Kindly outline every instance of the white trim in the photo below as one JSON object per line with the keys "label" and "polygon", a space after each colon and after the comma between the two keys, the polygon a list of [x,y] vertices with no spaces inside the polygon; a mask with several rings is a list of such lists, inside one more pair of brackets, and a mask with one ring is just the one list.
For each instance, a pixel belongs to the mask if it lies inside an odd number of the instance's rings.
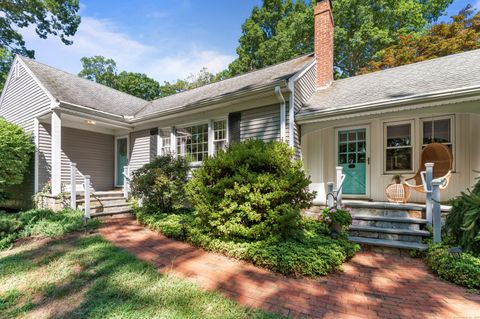
{"label": "white trim", "polygon": [[275,89],[275,94],[277,98],[280,103],[280,137],[281,141],[285,141],[286,139],[286,102],[281,90],[280,86],[276,86]]}
{"label": "white trim", "polygon": [[[337,108],[331,108],[324,110],[301,115],[297,116],[298,124],[304,124],[335,120],[340,118],[343,119],[355,116],[362,116],[380,113],[387,113],[415,109],[419,109],[429,107],[468,101],[480,100],[480,86],[475,86],[458,89],[441,91],[425,94],[421,94],[409,97],[390,100],[384,100],[358,104]],[[438,100],[446,100],[443,103],[439,104]]]}
{"label": "white trim", "polygon": [[[130,138],[129,134],[127,135],[115,136],[114,143],[114,170],[115,168],[114,175],[114,186],[117,187],[121,187],[125,186],[123,185],[118,184],[117,175],[118,170],[117,147],[117,140],[122,139],[127,139],[127,163],[129,163],[130,159]],[[123,173],[123,169],[122,167],[122,171]],[[129,165],[130,164],[126,165],[129,166]]]}
{"label": "white trim", "polygon": [[350,198],[363,199],[370,198],[371,192],[371,166],[370,162],[371,154],[371,149],[370,142],[371,144],[370,128],[370,124],[363,124],[365,125],[348,126],[336,127],[334,131],[335,137],[335,150],[334,154],[335,158],[334,160],[335,166],[339,166],[338,161],[338,145],[339,147],[338,132],[340,131],[344,131],[360,129],[366,128],[366,159],[365,174],[366,180],[365,195],[353,194],[347,194],[343,193],[343,198]]}
{"label": "white trim", "polygon": [[39,120],[38,118],[34,118],[34,126],[33,130],[34,136],[35,151],[34,156],[34,194],[38,193],[39,191]]}
{"label": "white trim", "polygon": [[15,61],[16,60],[24,67],[27,72],[34,80],[37,84],[51,100],[52,101],[58,103],[58,99],[55,98],[45,87],[41,82],[29,68],[23,60],[17,56],[16,56],[14,60]]}
{"label": "white trim", "polygon": [[52,191],[52,195],[55,196],[61,193],[61,172],[62,152],[61,145],[62,137],[61,130],[62,132],[61,121],[61,113],[54,109],[51,116],[51,175]]}
{"label": "white trim", "polygon": [[[409,119],[407,120],[388,120],[382,121],[383,129],[383,154],[382,158],[383,162],[383,174],[388,175],[402,174],[409,173],[414,173],[416,164],[415,163],[416,158],[415,154],[417,149],[416,147],[415,132],[415,119]],[[411,159],[411,170],[387,170],[386,164],[387,156],[386,154],[387,150],[387,126],[397,126],[403,124],[410,124],[410,132],[411,146],[400,147],[403,148],[411,148],[412,152]]]}
{"label": "white trim", "polygon": [[208,119],[208,138],[207,136],[208,142],[208,156],[213,157],[215,153],[214,146],[214,124],[214,120],[210,119],[209,121]]}

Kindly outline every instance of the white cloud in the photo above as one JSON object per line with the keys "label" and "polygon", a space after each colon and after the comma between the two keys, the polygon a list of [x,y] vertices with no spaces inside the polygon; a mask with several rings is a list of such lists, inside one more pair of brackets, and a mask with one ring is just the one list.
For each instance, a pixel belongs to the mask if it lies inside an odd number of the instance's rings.
{"label": "white cloud", "polygon": [[118,69],[144,73],[160,81],[182,78],[197,72],[203,67],[207,67],[210,72],[218,72],[225,68],[234,58],[234,56],[209,49],[197,43],[187,43],[180,39],[172,38],[156,39],[157,46],[140,42],[145,39],[140,33],[135,39],[120,30],[115,24],[108,20],[102,20],[86,16],[82,16],[82,21],[76,34],[72,39],[74,43],[70,46],[64,45],[58,38],[50,37],[45,40],[38,38],[33,28],[22,30],[28,47],[36,50],[36,60],[75,74],[81,70],[80,58],[84,56],[102,55],[114,59],[117,63]]}

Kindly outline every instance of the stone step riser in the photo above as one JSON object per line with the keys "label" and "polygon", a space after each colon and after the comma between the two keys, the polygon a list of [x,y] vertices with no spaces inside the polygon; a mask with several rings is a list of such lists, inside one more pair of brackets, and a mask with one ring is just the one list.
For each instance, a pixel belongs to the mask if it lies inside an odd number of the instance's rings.
{"label": "stone step riser", "polygon": [[357,225],[362,226],[366,226],[382,228],[406,229],[411,230],[419,230],[421,229],[419,224],[413,223],[407,223],[395,222],[385,221],[363,220],[356,220],[354,224]]}
{"label": "stone step riser", "polygon": [[417,218],[423,218],[425,214],[421,211],[405,210],[388,210],[380,209],[358,208],[354,208],[353,211],[353,215],[373,216],[394,217]]}
{"label": "stone step riser", "polygon": [[421,243],[423,238],[422,236],[413,235],[393,234],[381,233],[377,232],[361,231],[352,230],[348,232],[350,236],[379,239],[390,240],[409,242],[412,242]]}

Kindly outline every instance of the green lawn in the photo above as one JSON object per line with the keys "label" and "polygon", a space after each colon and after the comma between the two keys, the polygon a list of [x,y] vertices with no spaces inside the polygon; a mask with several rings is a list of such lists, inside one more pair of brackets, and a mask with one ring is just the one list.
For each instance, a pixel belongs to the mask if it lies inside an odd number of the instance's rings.
{"label": "green lawn", "polygon": [[126,252],[115,247],[96,235],[85,236],[72,235],[63,239],[51,240],[43,240],[27,243],[8,251],[0,252],[0,318],[14,318],[18,317],[41,318],[220,318],[278,318],[278,316],[242,307],[229,299],[215,293],[205,292],[189,281],[158,273],[153,266],[139,261]]}

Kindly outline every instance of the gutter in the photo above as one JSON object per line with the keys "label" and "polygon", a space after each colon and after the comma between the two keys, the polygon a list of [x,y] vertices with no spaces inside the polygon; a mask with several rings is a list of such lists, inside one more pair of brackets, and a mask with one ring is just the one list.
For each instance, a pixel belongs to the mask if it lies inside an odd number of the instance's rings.
{"label": "gutter", "polygon": [[280,103],[280,137],[282,141],[284,141],[286,136],[286,102],[284,97],[281,91],[281,87],[276,85],[275,90],[275,94],[277,98]]}
{"label": "gutter", "polygon": [[480,95],[480,86],[474,86],[465,88],[450,90],[439,91],[431,93],[421,94],[413,96],[388,100],[383,100],[346,106],[339,108],[335,108],[320,110],[305,114],[298,114],[296,117],[298,124],[304,124],[329,120],[332,117],[377,110],[381,110],[393,107],[403,107],[406,109],[410,109],[406,106],[410,106],[413,108],[419,108],[430,107],[428,106],[411,105],[415,104],[431,102],[441,100],[457,98],[466,98],[477,95]]}

